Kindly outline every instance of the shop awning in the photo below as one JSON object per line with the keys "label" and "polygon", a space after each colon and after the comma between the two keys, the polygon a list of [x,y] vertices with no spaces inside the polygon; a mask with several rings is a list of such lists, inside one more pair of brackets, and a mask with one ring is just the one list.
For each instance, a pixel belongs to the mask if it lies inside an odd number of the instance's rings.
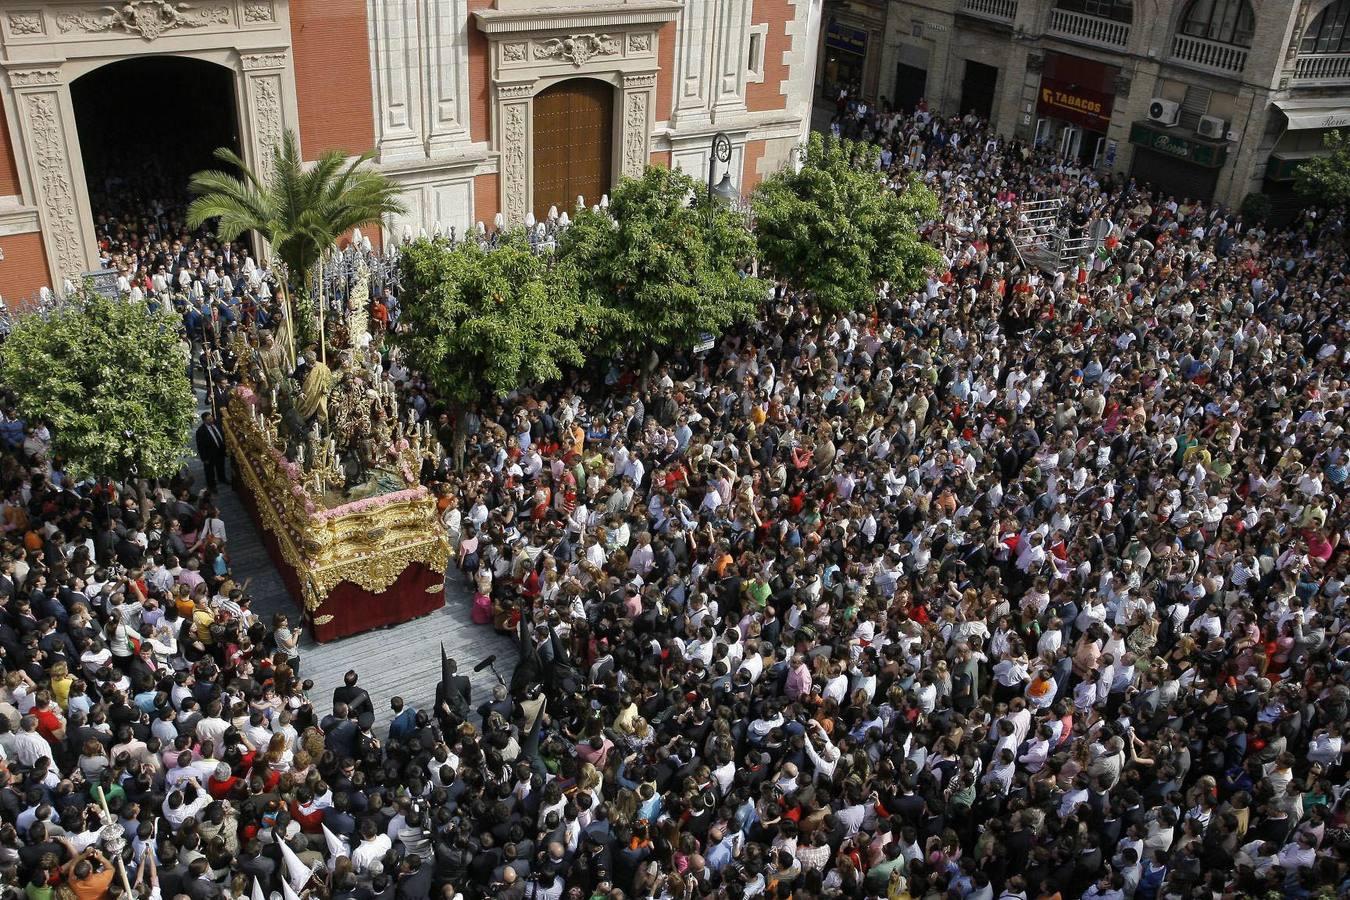
{"label": "shop awning", "polygon": [[1326,98],[1278,100],[1272,102],[1288,117],[1288,130],[1305,130],[1331,128],[1350,126],[1350,104],[1345,101]]}

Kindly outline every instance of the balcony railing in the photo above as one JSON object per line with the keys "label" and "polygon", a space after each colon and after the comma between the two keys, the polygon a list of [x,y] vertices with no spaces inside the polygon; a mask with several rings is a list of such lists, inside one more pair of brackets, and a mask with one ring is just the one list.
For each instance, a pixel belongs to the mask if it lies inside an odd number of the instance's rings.
{"label": "balcony railing", "polygon": [[1084,43],[1116,49],[1125,48],[1129,42],[1130,25],[1096,16],[1060,9],[1053,9],[1050,22],[1050,32],[1055,35]]}
{"label": "balcony railing", "polygon": [[1012,24],[1016,17],[1018,5],[1018,0],[962,0],[960,7],[961,12],[978,17],[1008,24]]}
{"label": "balcony railing", "polygon": [[1228,74],[1241,73],[1244,69],[1248,54],[1248,49],[1230,44],[1179,34],[1174,37],[1172,49],[1172,61],[1183,63],[1190,67]]}
{"label": "balcony railing", "polygon": [[1350,54],[1301,54],[1296,58],[1294,74],[1291,83],[1301,87],[1342,85],[1350,84]]}

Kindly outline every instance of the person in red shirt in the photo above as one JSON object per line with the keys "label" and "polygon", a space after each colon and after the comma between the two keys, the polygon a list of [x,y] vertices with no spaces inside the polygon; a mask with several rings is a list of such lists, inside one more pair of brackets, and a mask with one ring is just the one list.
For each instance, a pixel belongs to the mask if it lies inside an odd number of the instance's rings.
{"label": "person in red shirt", "polygon": [[65,739],[65,723],[56,705],[52,700],[50,692],[44,689],[37,692],[31,713],[38,721],[38,733],[45,739],[54,746]]}

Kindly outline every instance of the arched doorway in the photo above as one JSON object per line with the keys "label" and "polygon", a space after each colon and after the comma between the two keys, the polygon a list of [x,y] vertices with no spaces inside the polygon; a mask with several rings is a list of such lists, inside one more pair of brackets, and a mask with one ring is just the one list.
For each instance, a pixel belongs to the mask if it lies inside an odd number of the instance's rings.
{"label": "arched doorway", "polygon": [[184,230],[188,180],[196,170],[224,166],[213,158],[213,151],[222,145],[240,153],[239,125],[233,71],[192,57],[156,56],[119,60],[94,70],[72,81],[70,89],[97,240],[102,245],[111,243],[115,252],[132,239],[175,238]]}
{"label": "arched doorway", "polygon": [[614,87],[596,79],[574,78],[554,85],[534,97],[533,209],[537,217],[544,215],[555,204],[560,211],[573,209],[577,196],[584,196],[588,204],[595,204],[612,186]]}

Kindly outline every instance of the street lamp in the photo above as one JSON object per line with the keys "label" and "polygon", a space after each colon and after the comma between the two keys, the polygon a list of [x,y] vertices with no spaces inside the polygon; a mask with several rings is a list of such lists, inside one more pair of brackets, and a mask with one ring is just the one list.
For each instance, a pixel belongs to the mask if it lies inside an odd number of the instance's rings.
{"label": "street lamp", "polygon": [[729,167],[724,171],[721,181],[714,184],[715,173],[717,163],[729,164],[732,154],[731,141],[725,133],[719,132],[713,137],[711,149],[707,185],[707,192],[710,208],[715,199],[722,201],[723,205],[731,205],[739,199],[739,195],[731,180]]}

